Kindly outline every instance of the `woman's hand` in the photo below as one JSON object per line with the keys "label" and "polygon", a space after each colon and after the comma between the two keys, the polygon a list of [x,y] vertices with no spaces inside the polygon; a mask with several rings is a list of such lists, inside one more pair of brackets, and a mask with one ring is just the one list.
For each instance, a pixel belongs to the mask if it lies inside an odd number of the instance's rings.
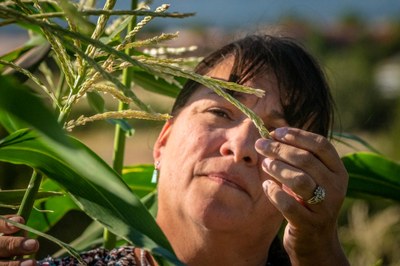
{"label": "woman's hand", "polygon": [[[283,240],[284,246],[290,257],[292,265],[341,265],[349,265],[344,255],[339,242],[337,232],[337,217],[347,190],[348,175],[337,152],[329,141],[322,136],[302,130],[293,128],[280,128],[271,133],[272,139],[261,139],[256,142],[256,150],[267,158],[263,159],[262,168],[274,179],[265,181],[263,185],[265,193],[274,206],[280,211],[287,221]],[[306,202],[314,196],[314,191],[319,185],[326,192],[321,202]]]}
{"label": "woman's hand", "polygon": [[[39,246],[38,240],[30,239],[20,236],[10,236],[13,234],[20,230],[20,229],[7,222],[4,220],[0,220],[0,266],[15,266],[20,265],[25,266],[36,265],[36,261],[31,259],[23,260],[24,259],[16,260],[12,260],[16,256],[21,256],[34,253],[38,250]],[[3,217],[19,223],[24,223],[23,217],[12,215],[7,215]]]}

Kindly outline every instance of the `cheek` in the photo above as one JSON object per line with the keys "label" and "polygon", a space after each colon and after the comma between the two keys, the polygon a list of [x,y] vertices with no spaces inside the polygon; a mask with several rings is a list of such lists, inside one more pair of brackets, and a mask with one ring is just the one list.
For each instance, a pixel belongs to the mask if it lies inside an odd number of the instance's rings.
{"label": "cheek", "polygon": [[175,132],[173,137],[172,135],[168,144],[167,143],[170,154],[174,154],[179,157],[184,157],[188,160],[188,157],[205,156],[218,150],[218,145],[220,145],[223,138],[222,132],[217,132],[217,130],[212,130],[204,126],[197,124],[191,123],[187,123],[186,127],[179,127],[179,131]]}
{"label": "cheek", "polygon": [[198,129],[199,127],[189,122],[183,126],[177,127],[175,126],[168,139],[161,160],[161,171],[170,176],[175,176],[179,175],[181,177],[186,174],[191,174],[193,164],[200,160],[203,155],[205,147],[207,146],[206,134],[202,134]]}
{"label": "cheek", "polygon": [[201,164],[209,158],[218,156],[219,148],[219,133],[210,131],[203,127],[188,122],[184,127],[175,127],[171,133],[166,144],[161,160],[160,179],[160,184],[166,182],[169,184],[162,184],[163,186],[167,186],[171,189],[182,189],[190,185],[196,165]]}

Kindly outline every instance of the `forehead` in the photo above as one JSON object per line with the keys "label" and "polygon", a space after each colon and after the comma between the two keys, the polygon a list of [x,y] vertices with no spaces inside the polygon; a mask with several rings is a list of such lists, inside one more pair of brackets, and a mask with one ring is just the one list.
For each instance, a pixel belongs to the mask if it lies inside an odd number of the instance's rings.
{"label": "forehead", "polygon": [[[242,84],[254,88],[261,89],[265,91],[265,96],[262,98],[249,94],[243,93],[234,93],[234,97],[236,98],[249,107],[253,109],[257,106],[261,106],[263,110],[269,113],[274,113],[274,116],[283,116],[283,112],[282,107],[280,102],[280,98],[277,79],[276,79],[275,75],[268,71],[264,70],[257,74],[251,79]],[[207,73],[205,74],[208,76],[226,81],[229,81],[230,75],[231,74],[234,62],[234,57],[230,56],[218,64]]]}
{"label": "forehead", "polygon": [[[259,70],[255,70],[256,72],[251,79],[244,83],[243,85],[249,86],[255,88],[265,90],[267,94],[271,92],[278,93],[278,83],[275,75],[270,71],[268,71],[264,68]],[[208,71],[205,75],[218,79],[229,81],[235,61],[233,54],[220,62]]]}
{"label": "forehead", "polygon": [[208,76],[225,80],[229,80],[229,77],[232,71],[232,70],[234,63],[234,56],[231,55],[217,64],[217,65],[210,69],[206,74]]}
{"label": "forehead", "polygon": [[[267,127],[276,127],[287,126],[288,124],[284,114],[280,99],[279,92],[276,79],[274,75],[260,71],[253,79],[249,80],[242,85],[265,90],[265,96],[261,98],[250,94],[238,93],[235,92],[232,96],[234,97],[249,108],[262,119]],[[209,106],[214,107],[230,108],[234,106],[222,97],[218,95],[211,89],[198,84],[197,86],[190,88],[194,90],[185,101],[184,105],[182,105],[174,115],[175,119],[173,120],[182,120],[178,117],[185,117],[183,121],[189,116],[197,113],[199,109]],[[205,75],[218,79],[228,81],[229,79],[234,61],[229,58],[210,69]]]}

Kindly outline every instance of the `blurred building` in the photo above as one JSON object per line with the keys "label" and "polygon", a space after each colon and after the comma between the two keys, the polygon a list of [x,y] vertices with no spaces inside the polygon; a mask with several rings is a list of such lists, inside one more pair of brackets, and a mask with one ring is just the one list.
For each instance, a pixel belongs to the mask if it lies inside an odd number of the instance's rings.
{"label": "blurred building", "polygon": [[375,81],[378,88],[382,93],[385,97],[389,98],[396,97],[400,96],[400,53],[390,58],[385,60],[380,64],[376,67],[375,76]]}

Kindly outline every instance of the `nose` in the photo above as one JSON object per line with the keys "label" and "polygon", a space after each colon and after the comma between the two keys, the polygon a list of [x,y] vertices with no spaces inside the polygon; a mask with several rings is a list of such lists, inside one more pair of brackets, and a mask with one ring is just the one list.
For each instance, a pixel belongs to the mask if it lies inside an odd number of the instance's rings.
{"label": "nose", "polygon": [[259,137],[259,133],[250,119],[247,119],[236,126],[226,130],[226,141],[221,145],[220,150],[221,155],[226,156],[233,156],[235,162],[244,161],[248,165],[253,165],[257,164],[258,159],[258,155],[254,147],[255,142]]}

